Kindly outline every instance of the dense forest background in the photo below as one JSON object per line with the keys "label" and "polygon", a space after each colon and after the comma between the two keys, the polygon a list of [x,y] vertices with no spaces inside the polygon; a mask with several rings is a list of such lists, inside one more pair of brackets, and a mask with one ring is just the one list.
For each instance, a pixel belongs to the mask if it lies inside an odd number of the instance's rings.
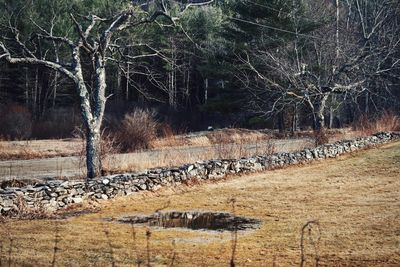
{"label": "dense forest background", "polygon": [[[119,33],[110,45],[107,60],[106,94],[107,98],[104,127],[115,128],[125,115],[138,109],[149,110],[159,121],[176,132],[202,130],[209,126],[224,127],[272,128],[292,132],[302,129],[346,126],[366,118],[373,118],[385,111],[400,112],[400,5],[398,0],[216,0],[206,5],[189,6],[200,1],[165,1],[174,23],[163,17],[152,23],[142,24]],[[0,136],[12,138],[50,138],[69,137],[81,122],[78,95],[71,81],[59,72],[41,65],[10,64],[5,60],[0,60]],[[87,25],[86,17],[92,15],[109,19],[122,10],[134,7],[139,17],[151,8],[150,1],[52,0],[1,0],[0,32],[2,44],[16,56],[52,60],[61,64],[68,62],[68,50],[56,41],[44,38],[45,33],[74,39],[74,18]],[[94,91],[94,67],[90,56],[83,54],[82,65],[87,87]]]}

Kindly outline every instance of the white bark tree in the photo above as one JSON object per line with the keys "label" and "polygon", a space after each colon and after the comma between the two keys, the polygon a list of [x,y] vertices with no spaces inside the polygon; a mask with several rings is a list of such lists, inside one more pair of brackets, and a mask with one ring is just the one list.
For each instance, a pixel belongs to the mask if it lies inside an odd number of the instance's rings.
{"label": "white bark tree", "polygon": [[[31,39],[24,42],[20,36],[18,28],[10,25],[9,29],[13,34],[12,40],[4,35],[0,41],[0,59],[6,60],[11,64],[22,64],[30,66],[40,65],[63,74],[72,81],[79,96],[81,116],[86,132],[86,155],[87,177],[93,178],[101,174],[100,152],[101,130],[106,100],[106,69],[107,63],[111,58],[112,42],[119,33],[146,23],[152,23],[159,17],[166,17],[173,25],[174,19],[170,17],[167,10],[169,5],[164,1],[132,1],[131,6],[111,19],[92,15],[85,17],[80,16],[82,23],[72,14],[70,14],[71,22],[74,27],[76,35],[75,39],[54,35],[52,30],[48,30],[32,21],[39,31]],[[35,48],[26,44],[35,40],[46,41],[55,45],[61,45],[68,48],[70,54],[69,63],[61,62],[59,57],[47,60],[46,56],[40,57],[35,54]],[[94,71],[94,79],[93,88],[89,87],[84,75],[84,66],[83,62],[85,58],[90,58]],[[184,6],[183,11],[192,6],[204,5],[213,2],[208,1],[203,3],[188,4]],[[20,52],[13,52],[11,41],[20,48]]]}

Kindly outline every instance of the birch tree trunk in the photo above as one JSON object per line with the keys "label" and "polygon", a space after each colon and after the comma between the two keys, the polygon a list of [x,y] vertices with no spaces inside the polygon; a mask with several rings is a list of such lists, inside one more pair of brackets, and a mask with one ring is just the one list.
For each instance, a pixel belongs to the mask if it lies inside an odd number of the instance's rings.
{"label": "birch tree trunk", "polygon": [[77,91],[79,95],[81,115],[85,127],[86,137],[86,156],[87,178],[95,178],[101,174],[100,148],[101,142],[101,126],[104,113],[106,98],[105,99],[106,80],[105,63],[101,55],[95,55],[95,81],[92,95],[93,99],[91,104],[90,95],[85,82],[83,74],[80,56],[80,49],[78,47],[73,50],[73,59],[75,82]]}
{"label": "birch tree trunk", "polygon": [[92,178],[96,177],[101,174],[101,170],[102,168],[100,156],[101,150],[100,152],[101,146],[101,135],[99,130],[91,128],[87,129],[86,130],[86,158],[87,172],[87,176],[88,178]]}
{"label": "birch tree trunk", "polygon": [[324,130],[325,126],[325,118],[324,113],[326,108],[327,100],[329,96],[329,94],[324,94],[318,102],[316,106],[316,108],[314,112],[314,120],[315,130],[318,131]]}

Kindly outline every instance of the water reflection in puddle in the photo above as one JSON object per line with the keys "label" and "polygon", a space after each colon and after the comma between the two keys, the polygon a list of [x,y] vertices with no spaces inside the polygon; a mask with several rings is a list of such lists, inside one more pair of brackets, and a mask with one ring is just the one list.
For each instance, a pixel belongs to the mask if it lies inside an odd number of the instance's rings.
{"label": "water reflection in puddle", "polygon": [[184,212],[174,211],[170,212],[158,212],[150,215],[134,216],[127,216],[117,219],[116,222],[131,224],[143,224],[152,227],[175,228],[185,228],[193,230],[203,230],[226,231],[239,231],[259,228],[260,222],[258,219],[236,216],[229,213],[215,212],[210,212],[188,211]]}

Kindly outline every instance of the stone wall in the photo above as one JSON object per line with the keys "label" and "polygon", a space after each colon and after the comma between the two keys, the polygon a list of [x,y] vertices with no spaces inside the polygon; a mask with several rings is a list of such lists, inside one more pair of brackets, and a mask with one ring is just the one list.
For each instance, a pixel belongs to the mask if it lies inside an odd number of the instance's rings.
{"label": "stone wall", "polygon": [[173,168],[166,168],[152,169],[148,171],[107,176],[87,181],[79,180],[72,180],[68,181],[54,180],[21,188],[12,188],[0,189],[0,214],[8,214],[18,211],[22,205],[27,208],[43,208],[51,210],[61,209],[76,203],[81,203],[89,198],[100,199],[107,199],[127,195],[144,190],[155,190],[163,186],[169,186],[178,185],[190,179],[207,180],[218,179],[231,174],[249,173],[261,171],[329,158],[334,158],[342,154],[385,143],[400,139],[400,133],[379,133],[373,136],[349,140],[339,141],[333,144],[322,145],[317,147],[289,153],[278,153],[272,155],[238,159],[216,160],[208,160]]}

